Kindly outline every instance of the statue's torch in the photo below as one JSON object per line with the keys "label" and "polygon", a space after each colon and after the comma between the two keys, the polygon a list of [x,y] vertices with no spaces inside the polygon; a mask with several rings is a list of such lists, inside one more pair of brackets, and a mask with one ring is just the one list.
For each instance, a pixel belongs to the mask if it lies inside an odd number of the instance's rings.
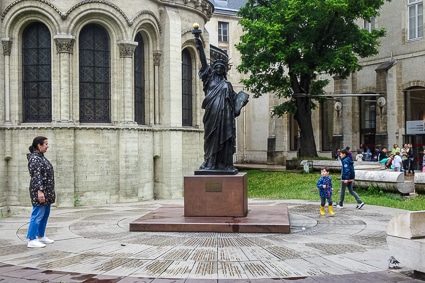
{"label": "statue's torch", "polygon": [[193,34],[195,38],[199,38],[199,37],[202,32],[199,28],[199,24],[198,23],[194,23],[193,25],[192,34]]}

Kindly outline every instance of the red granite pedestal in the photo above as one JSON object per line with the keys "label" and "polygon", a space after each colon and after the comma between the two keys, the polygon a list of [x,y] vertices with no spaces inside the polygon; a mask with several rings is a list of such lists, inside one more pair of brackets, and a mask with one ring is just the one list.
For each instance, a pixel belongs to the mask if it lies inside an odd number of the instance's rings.
{"label": "red granite pedestal", "polygon": [[135,232],[216,232],[230,233],[232,232],[249,233],[290,233],[290,227],[288,210],[286,205],[252,206],[248,210],[247,177],[247,173],[240,173],[236,175],[197,175],[184,177],[184,206],[165,206],[145,215],[130,223],[130,231]]}
{"label": "red granite pedestal", "polygon": [[248,182],[246,173],[240,173],[236,175],[197,175],[184,177],[184,216],[189,217],[243,217],[247,216],[248,210],[248,195],[247,190]]}

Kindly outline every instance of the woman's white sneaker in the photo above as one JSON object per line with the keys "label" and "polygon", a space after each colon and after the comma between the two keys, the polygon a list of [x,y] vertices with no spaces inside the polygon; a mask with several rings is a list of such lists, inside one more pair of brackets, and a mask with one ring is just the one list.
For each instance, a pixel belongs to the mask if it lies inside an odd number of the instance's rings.
{"label": "woman's white sneaker", "polygon": [[54,243],[54,240],[49,239],[49,238],[45,236],[41,238],[38,238],[38,241],[45,244],[49,244]]}
{"label": "woman's white sneaker", "polygon": [[38,239],[33,239],[35,240],[30,240],[27,245],[27,247],[34,248],[42,248],[46,246],[43,242],[42,244]]}

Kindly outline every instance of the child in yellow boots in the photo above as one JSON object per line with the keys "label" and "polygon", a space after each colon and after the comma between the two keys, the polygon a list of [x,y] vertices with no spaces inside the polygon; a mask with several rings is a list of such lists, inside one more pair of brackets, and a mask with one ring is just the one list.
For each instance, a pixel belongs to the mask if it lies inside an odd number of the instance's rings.
{"label": "child in yellow boots", "polygon": [[333,188],[332,183],[332,179],[330,175],[329,177],[329,168],[324,166],[321,170],[321,176],[318,181],[316,186],[318,187],[321,202],[320,211],[321,216],[325,216],[325,209],[326,199],[328,202],[328,211],[330,216],[334,216],[334,214],[332,204],[332,192]]}

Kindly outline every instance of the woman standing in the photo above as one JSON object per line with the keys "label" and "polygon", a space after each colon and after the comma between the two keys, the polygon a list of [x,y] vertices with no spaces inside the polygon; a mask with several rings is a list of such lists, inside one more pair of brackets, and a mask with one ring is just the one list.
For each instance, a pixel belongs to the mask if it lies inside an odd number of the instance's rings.
{"label": "woman standing", "polygon": [[29,241],[27,247],[44,247],[48,244],[55,242],[44,235],[50,213],[51,204],[55,202],[54,177],[54,172],[52,164],[43,156],[49,147],[47,138],[42,136],[38,136],[34,138],[32,145],[29,148],[30,153],[27,154],[28,164],[28,168],[31,179],[30,182],[29,190],[31,202],[33,207],[27,234],[27,238]]}

